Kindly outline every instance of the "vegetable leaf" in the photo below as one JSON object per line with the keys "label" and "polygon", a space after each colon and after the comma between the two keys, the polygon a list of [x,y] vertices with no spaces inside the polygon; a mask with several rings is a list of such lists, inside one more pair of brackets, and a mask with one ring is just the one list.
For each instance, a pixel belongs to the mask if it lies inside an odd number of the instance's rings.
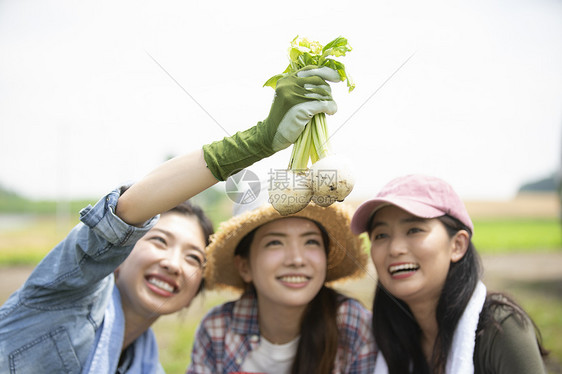
{"label": "vegetable leaf", "polygon": [[[306,38],[301,38],[297,35],[291,42],[288,50],[289,64],[283,73],[275,75],[267,80],[264,85],[275,89],[278,81],[285,76],[295,72],[307,66],[313,66],[320,67],[327,66],[337,71],[342,81],[347,81],[349,93],[355,88],[355,84],[347,72],[343,63],[335,59],[344,56],[352,50],[346,38],[340,36],[323,46],[319,42],[311,41]],[[313,163],[329,155],[329,137],[325,113],[318,113],[312,118],[294,144],[289,164],[289,169],[296,170],[306,170],[309,160]]]}
{"label": "vegetable leaf", "polygon": [[342,81],[347,81],[347,85],[350,93],[355,88],[355,84],[347,72],[343,63],[328,57],[330,56],[339,57],[345,56],[347,52],[353,51],[351,47],[348,43],[347,39],[341,36],[336,38],[324,46],[315,41],[311,41],[306,38],[299,38],[298,35],[291,41],[288,55],[290,63],[282,74],[278,74],[272,77],[265,82],[264,86],[269,86],[275,89],[277,81],[288,73],[293,73],[307,66],[315,66],[319,67],[326,66],[332,68],[338,72]]}

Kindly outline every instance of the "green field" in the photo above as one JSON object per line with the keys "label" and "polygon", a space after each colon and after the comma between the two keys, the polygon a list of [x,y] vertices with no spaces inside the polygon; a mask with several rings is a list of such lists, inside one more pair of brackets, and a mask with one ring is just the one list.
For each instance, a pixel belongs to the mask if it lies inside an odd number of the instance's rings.
{"label": "green field", "polygon": [[[499,220],[474,220],[475,229],[474,244],[481,254],[518,252],[525,251],[556,251],[562,249],[562,226],[557,219],[539,219],[533,220],[511,219],[513,220],[503,219]],[[47,251],[59,242],[78,221],[77,217],[65,217],[57,219],[54,215],[37,215],[30,218],[22,227],[0,230],[0,265],[34,265],[45,255]]]}
{"label": "green field", "polygon": [[475,233],[473,242],[480,253],[506,253],[515,251],[552,250],[558,250],[562,248],[562,225],[560,221],[555,219],[500,219],[496,220],[474,220]]}

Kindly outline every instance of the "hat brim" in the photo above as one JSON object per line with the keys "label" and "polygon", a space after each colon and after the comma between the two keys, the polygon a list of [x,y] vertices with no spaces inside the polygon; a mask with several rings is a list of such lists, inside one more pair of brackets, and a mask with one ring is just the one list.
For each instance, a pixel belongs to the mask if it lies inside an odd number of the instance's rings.
{"label": "hat brim", "polygon": [[351,211],[345,204],[335,203],[328,207],[323,207],[310,203],[306,208],[297,213],[286,216],[281,215],[269,204],[233,217],[222,224],[212,238],[207,250],[208,260],[205,272],[205,285],[208,289],[230,287],[243,291],[246,285],[240,276],[234,262],[234,252],[239,243],[247,234],[264,224],[279,219],[293,217],[306,218],[319,223],[327,232],[330,240],[328,252],[326,282],[349,278],[363,273],[366,266],[367,254],[359,237],[353,234],[350,229]]}
{"label": "hat brim", "polygon": [[392,205],[396,206],[406,211],[415,216],[429,219],[439,217],[447,214],[441,210],[421,202],[415,200],[403,198],[391,197],[393,198],[376,198],[365,202],[358,207],[351,221],[351,229],[353,233],[357,235],[369,230],[368,226],[375,212],[385,206]]}

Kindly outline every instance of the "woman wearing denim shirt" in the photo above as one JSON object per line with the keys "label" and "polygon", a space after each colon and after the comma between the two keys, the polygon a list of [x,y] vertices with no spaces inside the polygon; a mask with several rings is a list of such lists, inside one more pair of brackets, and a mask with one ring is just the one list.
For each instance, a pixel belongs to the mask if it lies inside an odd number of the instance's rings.
{"label": "woman wearing denim shirt", "polygon": [[[161,315],[174,312],[188,305],[199,289],[205,258],[203,250],[206,233],[192,225],[185,229],[168,230],[181,216],[169,210],[235,172],[294,143],[312,115],[322,112],[333,114],[337,109],[325,79],[336,81],[338,75],[330,68],[303,71],[283,78],[278,86],[268,118],[249,129],[205,146],[201,149],[173,159],[163,164],[122,194],[120,190],[113,191],[93,206],[80,211],[80,223],[40,263],[23,286],[0,308],[0,373],[150,373],[163,371],[158,359],[157,348],[150,326]],[[182,245],[170,245],[174,239]],[[160,220],[154,217],[163,212]],[[188,237],[176,238],[191,233]]]}

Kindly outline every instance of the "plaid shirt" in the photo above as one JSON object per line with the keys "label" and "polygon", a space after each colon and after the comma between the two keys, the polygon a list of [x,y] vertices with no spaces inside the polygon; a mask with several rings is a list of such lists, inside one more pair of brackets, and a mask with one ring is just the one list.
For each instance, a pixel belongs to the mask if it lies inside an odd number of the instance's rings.
{"label": "plaid shirt", "polygon": [[[239,371],[248,353],[259,346],[260,334],[258,323],[258,312],[257,299],[254,292],[247,292],[239,299],[213,308],[205,317],[198,328],[191,356],[191,364],[186,373],[231,373]],[[340,333],[337,356],[333,373],[374,373],[376,350],[374,340],[371,330],[371,312],[365,308],[356,300],[339,295],[340,302],[337,313],[337,323]]]}

